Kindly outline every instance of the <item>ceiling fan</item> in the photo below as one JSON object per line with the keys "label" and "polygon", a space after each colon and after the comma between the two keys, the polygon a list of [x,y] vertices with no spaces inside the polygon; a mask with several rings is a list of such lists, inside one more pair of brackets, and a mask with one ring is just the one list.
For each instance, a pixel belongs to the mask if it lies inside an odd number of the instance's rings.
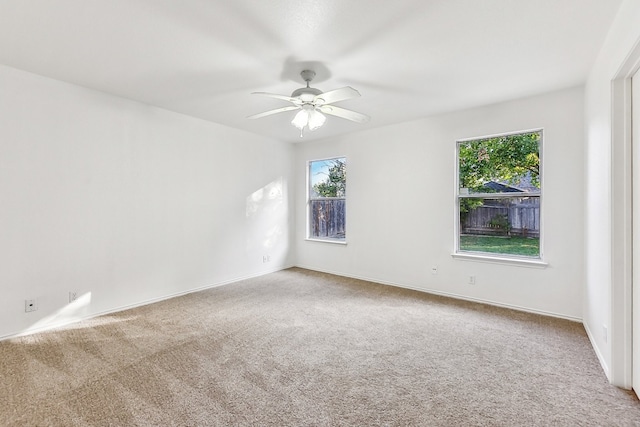
{"label": "ceiling fan", "polygon": [[300,130],[302,138],[305,126],[312,132],[322,126],[326,120],[325,114],[331,115],[363,124],[371,118],[364,114],[332,105],[333,103],[359,97],[361,93],[349,86],[325,92],[309,86],[316,73],[311,70],[302,70],[301,77],[307,83],[306,87],[296,89],[290,96],[261,92],[253,92],[252,94],[260,95],[292,102],[293,105],[280,108],[249,116],[248,119],[256,119],[278,113],[295,110],[300,110],[295,116],[291,123]]}

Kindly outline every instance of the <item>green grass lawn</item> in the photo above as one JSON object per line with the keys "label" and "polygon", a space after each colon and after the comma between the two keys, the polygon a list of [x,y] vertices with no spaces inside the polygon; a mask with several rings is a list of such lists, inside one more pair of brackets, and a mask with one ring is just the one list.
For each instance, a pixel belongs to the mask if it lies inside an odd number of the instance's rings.
{"label": "green grass lawn", "polygon": [[488,236],[482,236],[468,235],[466,236],[460,236],[460,250],[467,251],[476,251],[514,255],[539,257],[539,238],[526,238],[515,236],[506,237]]}

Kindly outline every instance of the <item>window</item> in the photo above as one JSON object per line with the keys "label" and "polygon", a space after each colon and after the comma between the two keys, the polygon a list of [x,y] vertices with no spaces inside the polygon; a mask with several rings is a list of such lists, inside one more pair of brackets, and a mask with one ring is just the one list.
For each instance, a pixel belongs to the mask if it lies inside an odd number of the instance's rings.
{"label": "window", "polygon": [[340,242],[344,242],[346,236],[345,232],[346,184],[346,157],[309,161],[308,180],[308,192],[309,196],[308,209],[309,213],[308,230],[308,238],[316,239]]}
{"label": "window", "polygon": [[540,209],[541,203],[540,151],[542,136],[542,130],[457,141],[458,184],[457,189],[457,207],[458,225],[456,253],[472,253],[491,256],[541,259],[540,242]]}

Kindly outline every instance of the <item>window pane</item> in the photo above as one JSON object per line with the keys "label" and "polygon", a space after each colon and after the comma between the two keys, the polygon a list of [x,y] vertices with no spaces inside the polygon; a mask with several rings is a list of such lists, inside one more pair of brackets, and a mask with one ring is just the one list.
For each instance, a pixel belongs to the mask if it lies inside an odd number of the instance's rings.
{"label": "window pane", "polygon": [[460,194],[493,193],[540,193],[539,166],[540,165],[539,152],[540,132],[532,132],[463,142],[459,142],[459,178]]}
{"label": "window pane", "polygon": [[346,158],[331,159],[315,161],[310,162],[309,184],[310,188],[310,199],[322,197],[340,197],[344,198],[346,194]]}
{"label": "window pane", "polygon": [[335,158],[309,162],[309,215],[308,234],[310,238],[345,240],[346,220],[346,202],[345,198],[346,192],[346,158]]}
{"label": "window pane", "polygon": [[496,199],[484,198],[460,198],[459,203],[460,214],[459,237],[459,247],[460,251],[482,252],[531,257],[539,257],[540,217],[540,199],[537,195],[532,197],[512,197]]}
{"label": "window pane", "polygon": [[312,200],[310,203],[310,237],[316,238],[345,239],[345,199],[324,199],[322,200]]}

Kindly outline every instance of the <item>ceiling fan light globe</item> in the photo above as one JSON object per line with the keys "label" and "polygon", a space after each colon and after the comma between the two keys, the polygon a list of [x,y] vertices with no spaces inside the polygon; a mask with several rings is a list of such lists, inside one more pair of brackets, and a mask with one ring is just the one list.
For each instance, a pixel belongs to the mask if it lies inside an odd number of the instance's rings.
{"label": "ceiling fan light globe", "polygon": [[301,130],[308,124],[309,120],[309,112],[303,109],[297,113],[291,123],[293,125],[297,128]]}
{"label": "ceiling fan light globe", "polygon": [[323,115],[323,114],[316,110],[311,110],[313,111],[309,112],[308,126],[311,131],[315,130],[322,126],[325,122],[327,117]]}

